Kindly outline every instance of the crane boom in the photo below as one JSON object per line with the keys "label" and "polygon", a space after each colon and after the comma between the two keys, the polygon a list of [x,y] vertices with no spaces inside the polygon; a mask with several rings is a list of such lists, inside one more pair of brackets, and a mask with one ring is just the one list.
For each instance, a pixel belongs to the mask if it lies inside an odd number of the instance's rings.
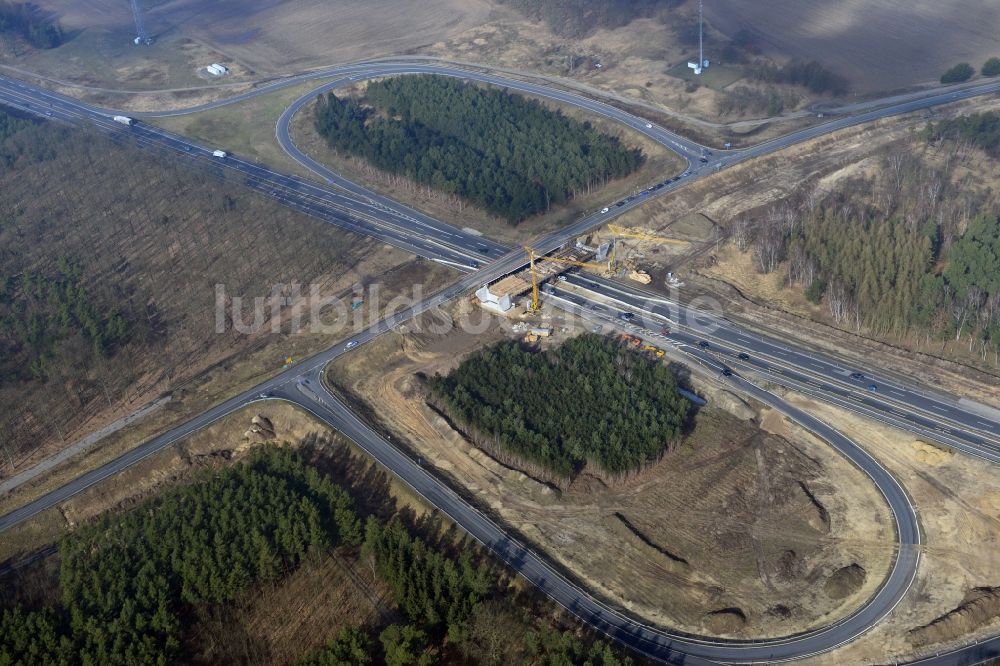
{"label": "crane boom", "polygon": [[[532,283],[532,295],[531,310],[536,313],[540,308],[540,301],[538,285],[538,276],[536,266],[536,253],[534,249],[528,246],[523,246],[527,254],[529,261],[529,267]],[[610,270],[610,264],[580,261],[551,256],[545,256],[543,260],[550,261],[562,264],[594,269],[597,270]]]}

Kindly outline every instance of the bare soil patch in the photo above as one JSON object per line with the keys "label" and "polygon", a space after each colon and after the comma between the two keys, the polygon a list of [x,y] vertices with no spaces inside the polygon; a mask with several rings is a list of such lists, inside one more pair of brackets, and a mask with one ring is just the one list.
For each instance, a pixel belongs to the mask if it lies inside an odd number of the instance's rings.
{"label": "bare soil patch", "polygon": [[[790,394],[786,397],[863,445],[882,464],[901,481],[917,508],[924,544],[914,585],[894,611],[870,632],[841,649],[803,661],[808,664],[888,663],[941,652],[997,633],[995,591],[1000,583],[1000,484],[993,465],[963,454],[950,455],[928,465],[911,435],[813,400]],[[866,567],[869,582],[875,573]]]}
{"label": "bare soil patch", "polygon": [[778,58],[815,59],[848,78],[857,93],[893,89],[936,80],[949,67],[966,59],[977,67],[989,57],[997,54],[996,26],[1000,24],[1000,7],[994,4],[968,0],[944,3],[927,0],[900,3],[893,0],[849,0],[833,3],[816,0],[783,0],[749,3],[738,0],[719,0],[705,5],[706,16],[715,27],[730,35],[741,29],[749,30],[768,53]]}
{"label": "bare soil patch", "polygon": [[[378,423],[422,457],[424,463],[446,476],[597,592],[649,620],[693,632],[741,636],[778,635],[798,631],[839,616],[868,597],[887,568],[893,533],[884,506],[869,481],[823,444],[790,424],[785,437],[761,432],[756,420],[744,421],[712,405],[700,411],[694,431],[676,451],[626,485],[610,488],[585,474],[562,492],[498,462],[473,446],[426,402],[416,373],[446,372],[479,346],[507,335],[497,326],[478,336],[456,331],[444,336],[412,331],[386,336],[333,366],[329,380],[367,407]],[[823,593],[822,584],[835,571],[858,561],[872,573],[862,587],[840,601]],[[744,621],[736,623],[730,613],[706,614],[736,608]]]}
{"label": "bare soil patch", "polygon": [[929,623],[910,631],[914,644],[918,647],[938,643],[958,638],[971,631],[987,626],[1000,617],[1000,588],[992,587],[974,588],[968,592],[959,606]]}

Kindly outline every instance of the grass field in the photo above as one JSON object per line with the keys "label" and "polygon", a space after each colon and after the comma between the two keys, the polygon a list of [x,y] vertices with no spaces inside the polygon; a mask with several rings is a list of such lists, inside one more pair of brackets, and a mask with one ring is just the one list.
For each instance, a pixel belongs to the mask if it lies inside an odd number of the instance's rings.
{"label": "grass field", "polygon": [[302,84],[250,99],[244,102],[190,115],[162,118],[149,121],[154,124],[197,140],[208,146],[218,146],[243,157],[255,158],[273,168],[312,178],[318,178],[313,173],[290,158],[277,143],[275,136],[275,127],[279,117],[289,104],[303,94],[321,85],[321,80]]}
{"label": "grass field", "polygon": [[36,4],[57,16],[71,38],[63,46],[48,52],[34,52],[23,61],[26,66],[53,77],[98,85],[119,84],[133,89],[166,88],[219,83],[195,72],[213,62],[225,62],[234,70],[228,81],[251,76],[269,76],[315,66],[392,53],[408,52],[484,22],[499,11],[486,0],[429,0],[419,3],[405,3],[398,0],[372,0],[362,3],[345,0],[261,0],[204,2],[200,0],[142,1],[146,30],[155,39],[153,46],[137,47],[130,42],[135,35],[129,3],[116,0],[42,0]]}
{"label": "grass field", "polygon": [[767,53],[781,59],[787,58],[816,59],[849,79],[853,90],[860,93],[897,88],[926,81],[936,81],[942,72],[955,63],[967,60],[977,67],[988,57],[1000,54],[997,31],[1000,21],[1000,4],[978,0],[955,0],[948,2],[917,0],[903,3],[896,0],[770,0],[766,2],[746,2],[742,0],[714,0],[705,6],[706,16],[713,26],[730,35],[741,29],[748,29]]}
{"label": "grass field", "polygon": [[740,68],[721,65],[712,65],[700,75],[696,75],[686,62],[681,62],[667,70],[668,75],[687,81],[693,81],[718,91],[722,90],[744,77]]}

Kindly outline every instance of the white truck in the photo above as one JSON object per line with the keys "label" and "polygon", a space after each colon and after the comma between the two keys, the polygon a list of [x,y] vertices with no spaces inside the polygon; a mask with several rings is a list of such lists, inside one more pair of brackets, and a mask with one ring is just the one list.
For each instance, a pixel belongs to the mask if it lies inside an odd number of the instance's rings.
{"label": "white truck", "polygon": [[127,116],[117,115],[113,117],[114,121],[128,126],[132,126],[135,122],[133,118]]}
{"label": "white truck", "polygon": [[218,149],[213,151],[213,156],[220,158],[225,158],[229,155],[228,154],[225,150],[222,150]]}

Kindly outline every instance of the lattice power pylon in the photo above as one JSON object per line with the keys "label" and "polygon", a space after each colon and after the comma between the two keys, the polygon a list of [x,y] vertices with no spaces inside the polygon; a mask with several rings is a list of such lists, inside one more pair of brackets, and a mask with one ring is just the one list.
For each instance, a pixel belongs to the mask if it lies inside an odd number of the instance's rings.
{"label": "lattice power pylon", "polygon": [[134,44],[139,45],[146,45],[151,44],[153,40],[149,36],[146,32],[143,21],[140,9],[138,4],[138,0],[131,0],[131,7],[134,19],[136,30],[136,36],[134,40]]}

